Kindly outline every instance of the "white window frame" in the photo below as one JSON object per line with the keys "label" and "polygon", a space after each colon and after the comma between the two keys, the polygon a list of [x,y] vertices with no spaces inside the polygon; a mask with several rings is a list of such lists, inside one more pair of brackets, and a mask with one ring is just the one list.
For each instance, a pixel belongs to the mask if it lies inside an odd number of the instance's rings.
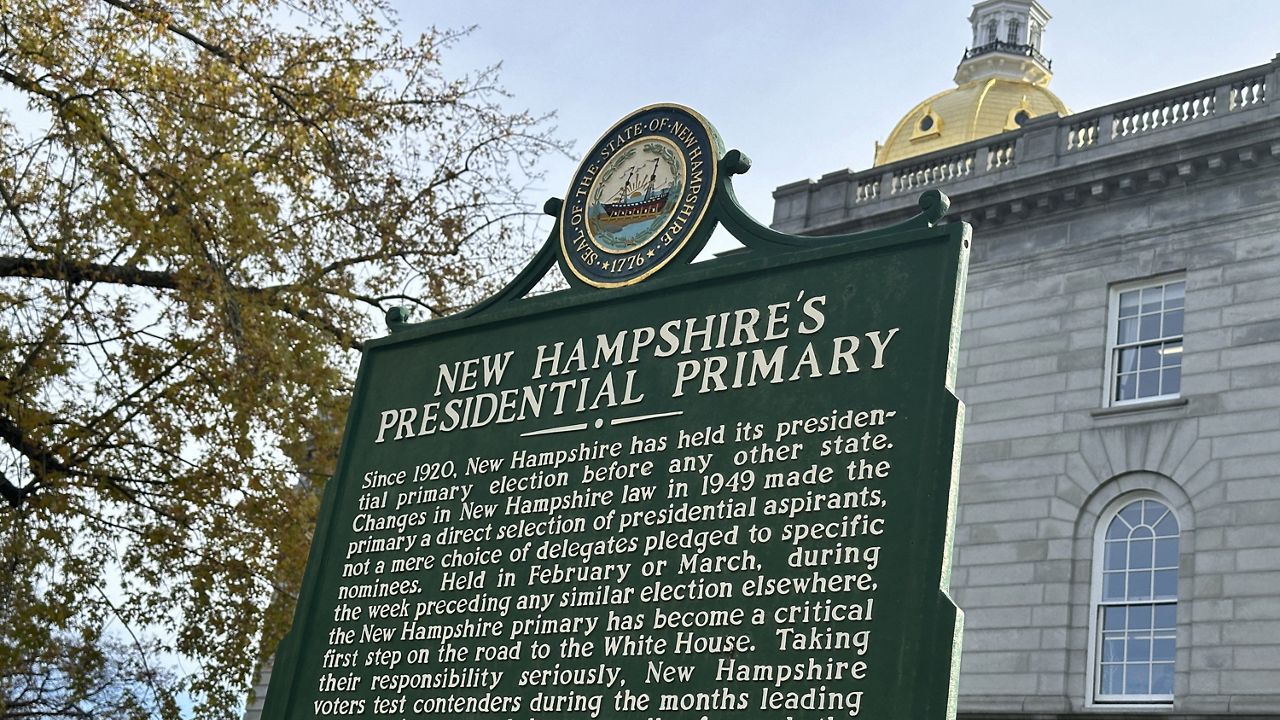
{"label": "white window frame", "polygon": [[1179,392],[1121,400],[1115,399],[1118,379],[1116,362],[1117,356],[1117,334],[1119,326],[1120,298],[1122,293],[1182,281],[1184,285],[1184,326],[1182,334],[1131,344],[1135,347],[1156,342],[1169,341],[1175,338],[1183,342],[1183,352],[1185,358],[1185,348],[1186,276],[1185,272],[1177,272],[1143,279],[1114,284],[1109,289],[1105,348],[1103,394],[1103,407],[1117,407],[1132,406],[1180,398],[1181,394],[1182,369],[1179,370]]}
{"label": "white window frame", "polygon": [[[1182,533],[1183,523],[1173,503],[1156,492],[1143,490],[1124,494],[1110,502],[1099,516],[1094,532],[1091,566],[1091,579],[1086,679],[1086,705],[1093,708],[1117,710],[1132,709],[1169,709],[1173,705],[1176,695],[1176,678],[1177,666],[1175,661],[1175,689],[1168,695],[1132,695],[1104,696],[1100,694],[1101,672],[1101,643],[1102,625],[1101,621],[1105,541],[1108,527],[1120,512],[1134,502],[1145,500],[1155,501],[1167,508],[1177,522],[1179,530],[1178,561],[1179,569],[1178,585],[1181,590],[1181,560],[1184,548]],[[1176,608],[1183,603],[1181,596],[1176,594],[1173,602]],[[1135,605],[1143,601],[1126,601]],[[1177,641],[1175,629],[1175,659]]]}

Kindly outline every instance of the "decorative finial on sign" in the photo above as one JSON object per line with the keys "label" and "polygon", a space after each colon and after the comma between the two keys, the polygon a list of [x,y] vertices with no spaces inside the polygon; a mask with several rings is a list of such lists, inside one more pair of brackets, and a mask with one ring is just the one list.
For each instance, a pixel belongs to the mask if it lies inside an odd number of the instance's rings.
{"label": "decorative finial on sign", "polygon": [[737,175],[746,173],[751,167],[751,159],[738,149],[732,149],[727,152],[721,162],[721,169],[728,175]]}
{"label": "decorative finial on sign", "polygon": [[921,194],[917,201],[923,216],[931,226],[937,224],[948,212],[950,205],[950,199],[946,194],[936,189],[930,189]]}
{"label": "decorative finial on sign", "polygon": [[386,324],[389,331],[394,333],[405,328],[411,316],[412,312],[411,308],[404,306],[394,306],[387,310],[385,317]]}

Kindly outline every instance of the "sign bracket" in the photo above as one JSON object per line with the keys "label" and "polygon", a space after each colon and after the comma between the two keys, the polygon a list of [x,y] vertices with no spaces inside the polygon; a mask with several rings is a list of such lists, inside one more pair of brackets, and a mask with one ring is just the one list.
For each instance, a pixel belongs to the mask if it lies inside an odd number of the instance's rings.
{"label": "sign bracket", "polygon": [[[757,221],[740,205],[733,188],[731,176],[747,172],[751,166],[750,158],[737,149],[731,149],[719,161],[719,174],[705,225],[711,229],[718,223],[751,252],[774,253],[809,247],[847,243],[863,243],[917,229],[931,228],[943,220],[950,207],[950,201],[946,194],[936,189],[925,190],[918,198],[919,213],[904,221],[890,226],[860,232],[823,236],[794,235],[777,231]],[[521,300],[542,280],[555,264],[561,227],[557,220],[542,245],[522,271],[499,291],[470,307],[450,316],[459,319],[477,316],[489,310]],[[410,308],[396,305],[385,314],[388,331],[396,333],[421,324],[409,322]],[[543,213],[558,219],[564,204],[561,198],[552,197],[544,203]]]}

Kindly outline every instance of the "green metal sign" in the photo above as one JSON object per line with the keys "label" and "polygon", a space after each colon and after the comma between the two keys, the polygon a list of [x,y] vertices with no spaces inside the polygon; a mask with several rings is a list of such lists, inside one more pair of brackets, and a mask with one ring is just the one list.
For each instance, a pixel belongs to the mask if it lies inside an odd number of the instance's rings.
{"label": "green metal sign", "polygon": [[[945,196],[927,192],[919,216],[893,229],[817,239],[783,235],[754,223],[733,198],[730,178],[750,165],[737,150],[724,153],[711,126],[687,108],[654,105],[628,117],[596,144],[563,201],[547,204],[558,225],[530,267],[502,293],[463,315],[416,325],[391,317],[392,335],[366,344],[337,475],[328,484],[292,631],[280,647],[265,707],[266,718],[574,717],[940,720],[953,716],[961,615],[946,596],[962,410],[951,391],[969,237],[966,224],[937,224],[946,210]],[[730,230],[748,250],[712,261],[686,264],[716,222]],[[558,259],[576,288],[535,298],[522,297]]]}

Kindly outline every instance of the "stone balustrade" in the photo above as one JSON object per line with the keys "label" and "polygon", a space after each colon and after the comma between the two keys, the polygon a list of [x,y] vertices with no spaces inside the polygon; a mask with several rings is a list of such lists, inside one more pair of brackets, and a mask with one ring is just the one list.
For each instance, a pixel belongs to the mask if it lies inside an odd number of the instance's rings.
{"label": "stone balustrade", "polygon": [[891,176],[890,193],[895,194],[917,190],[967,176],[974,172],[975,151],[971,150],[951,155],[937,154],[926,156],[927,160],[894,170]]}
{"label": "stone balustrade", "polygon": [[1279,55],[1271,63],[1068,116],[1044,116],[1033,119],[1022,128],[958,146],[858,172],[844,171],[831,173],[815,181],[805,180],[775,189],[774,226],[787,231],[833,225],[844,221],[910,206],[923,189],[936,187],[952,193],[980,186],[1141,149],[1145,138],[1160,134],[1161,143],[1175,138],[1162,134],[1174,131],[1191,137],[1215,132],[1222,122],[1258,120],[1279,115],[1280,61]]}

